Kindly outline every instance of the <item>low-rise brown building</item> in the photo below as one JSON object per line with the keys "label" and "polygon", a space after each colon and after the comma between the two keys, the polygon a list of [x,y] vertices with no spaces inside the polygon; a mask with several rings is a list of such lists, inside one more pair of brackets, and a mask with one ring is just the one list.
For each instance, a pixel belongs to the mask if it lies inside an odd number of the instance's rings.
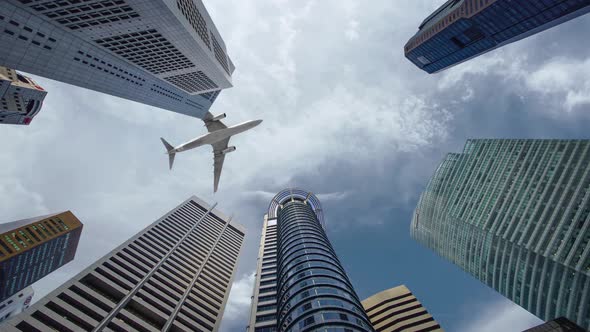
{"label": "low-rise brown building", "polygon": [[441,327],[427,311],[418,300],[406,286],[402,285],[381,292],[371,296],[363,301],[362,304],[374,328],[378,332],[411,331],[413,332],[444,331]]}

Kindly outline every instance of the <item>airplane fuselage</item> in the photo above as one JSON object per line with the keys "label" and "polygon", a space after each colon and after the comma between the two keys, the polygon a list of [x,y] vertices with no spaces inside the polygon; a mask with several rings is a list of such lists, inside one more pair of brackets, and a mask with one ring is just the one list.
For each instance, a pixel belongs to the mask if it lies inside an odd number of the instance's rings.
{"label": "airplane fuselage", "polygon": [[178,153],[176,152],[181,152],[196,148],[204,145],[213,144],[228,138],[232,136],[246,131],[255,127],[260,124],[263,120],[251,120],[234,126],[208,133],[176,147],[171,152]]}

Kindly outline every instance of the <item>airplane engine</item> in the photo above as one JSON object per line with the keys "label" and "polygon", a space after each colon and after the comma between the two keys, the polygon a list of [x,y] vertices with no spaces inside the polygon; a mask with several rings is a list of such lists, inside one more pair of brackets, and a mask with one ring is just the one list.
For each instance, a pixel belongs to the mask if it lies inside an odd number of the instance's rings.
{"label": "airplane engine", "polygon": [[222,153],[223,155],[236,151],[236,147],[235,146],[231,146],[227,148],[222,151]]}
{"label": "airplane engine", "polygon": [[213,117],[211,121],[218,121],[226,118],[226,113],[221,113],[223,114],[218,115],[214,117]]}

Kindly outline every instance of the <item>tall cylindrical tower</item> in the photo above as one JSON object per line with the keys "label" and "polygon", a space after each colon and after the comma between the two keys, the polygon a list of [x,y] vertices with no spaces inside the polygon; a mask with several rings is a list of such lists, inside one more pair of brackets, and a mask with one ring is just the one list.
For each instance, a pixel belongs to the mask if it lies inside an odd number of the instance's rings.
{"label": "tall cylindrical tower", "polygon": [[316,196],[308,192],[295,189],[288,189],[279,193],[272,202],[269,211],[268,218],[277,218],[277,331],[372,331],[371,325],[355,292],[324,230],[324,219],[320,203]]}

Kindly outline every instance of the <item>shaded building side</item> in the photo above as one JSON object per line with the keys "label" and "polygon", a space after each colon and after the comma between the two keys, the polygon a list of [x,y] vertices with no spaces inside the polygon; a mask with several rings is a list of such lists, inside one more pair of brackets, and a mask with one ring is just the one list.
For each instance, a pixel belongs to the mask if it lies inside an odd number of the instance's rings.
{"label": "shaded building side", "polygon": [[540,325],[523,331],[524,332],[585,332],[587,331],[576,325],[576,324],[563,317],[558,318]]}

